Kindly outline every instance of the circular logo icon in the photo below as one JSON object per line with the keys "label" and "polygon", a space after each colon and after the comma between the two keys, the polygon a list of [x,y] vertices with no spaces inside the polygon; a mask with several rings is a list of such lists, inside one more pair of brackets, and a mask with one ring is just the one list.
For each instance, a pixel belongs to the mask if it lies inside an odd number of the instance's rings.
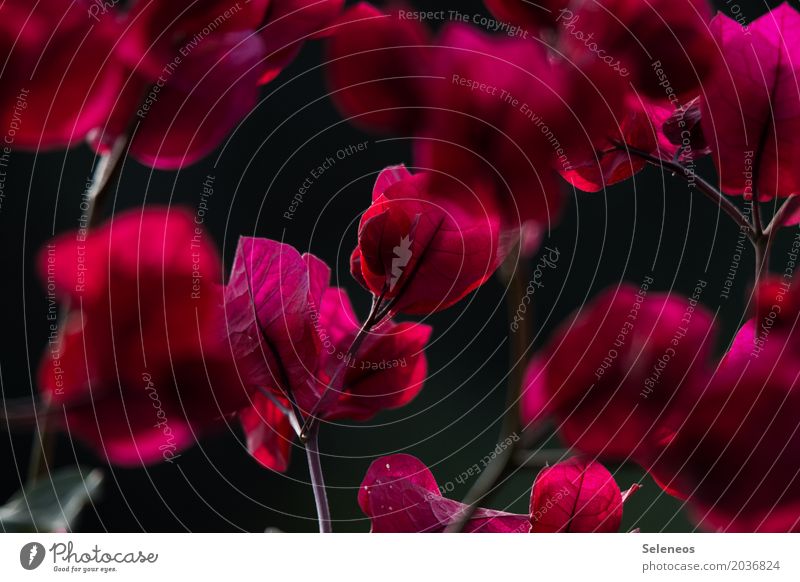
{"label": "circular logo icon", "polygon": [[23,568],[27,570],[33,570],[40,566],[44,559],[46,552],[44,547],[42,544],[35,542],[30,542],[23,546],[20,552],[20,562]]}

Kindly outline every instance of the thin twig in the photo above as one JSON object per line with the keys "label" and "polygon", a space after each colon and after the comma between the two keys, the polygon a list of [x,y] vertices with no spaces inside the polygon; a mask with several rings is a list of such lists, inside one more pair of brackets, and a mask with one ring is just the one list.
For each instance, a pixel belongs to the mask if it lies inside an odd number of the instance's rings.
{"label": "thin twig", "polygon": [[756,236],[761,237],[764,233],[764,229],[762,223],[762,210],[757,198],[754,196],[751,201],[752,207],[753,226]]}
{"label": "thin twig", "polygon": [[94,173],[91,190],[88,194],[90,206],[88,210],[88,223],[90,227],[97,226],[102,219],[104,206],[112,185],[121,172],[123,160],[132,136],[130,132],[117,139],[108,154],[101,156]]}
{"label": "thin twig", "polygon": [[329,390],[334,389],[335,383],[357,353],[363,342],[375,326],[382,321],[382,317],[380,313],[384,295],[383,294],[374,298],[370,312],[367,319],[362,326],[348,349],[341,363],[332,376],[310,413],[306,418],[301,431],[299,437],[302,442],[306,442],[318,421],[317,415],[323,404],[323,401]]}
{"label": "thin twig", "polygon": [[783,224],[786,219],[786,214],[796,211],[798,207],[794,202],[795,196],[793,196],[786,199],[786,200],[777,211],[768,225],[764,228],[764,234],[770,236],[774,235],[778,229],[782,228]]}
{"label": "thin twig", "polygon": [[[113,184],[121,169],[122,162],[132,135],[130,132],[117,139],[109,153],[101,156],[95,166],[90,190],[86,193],[89,200],[89,207],[87,211],[87,224],[89,228],[95,227],[101,220],[103,207]],[[56,433],[48,428],[48,420],[51,415],[49,399],[45,398],[42,403],[45,412],[37,423],[37,430],[34,435],[29,464],[27,482],[28,486],[32,485],[48,472],[48,462],[53,460],[56,438]],[[59,329],[59,336],[57,341],[61,342],[63,334],[70,311],[70,305],[67,300],[62,306],[58,321]]]}
{"label": "thin twig", "polygon": [[663,159],[624,143],[615,142],[616,147],[621,151],[627,152],[643,159],[653,165],[670,171],[676,174],[680,174],[688,180],[693,181],[697,186],[701,193],[719,207],[735,221],[737,225],[745,231],[750,241],[755,245],[757,234],[753,227],[739,209],[716,188],[706,180],[697,174],[694,170],[679,163]]}
{"label": "thin twig", "polygon": [[[760,235],[755,244],[755,283],[753,288],[753,292],[756,309],[756,317],[760,320],[764,314],[761,308],[760,302],[761,288],[760,290],[761,283],[768,272],[768,260],[772,237]],[[755,333],[758,337],[759,330],[756,327]]]}
{"label": "thin twig", "polygon": [[[761,322],[766,315],[761,305],[761,285],[769,273],[769,260],[775,237],[779,229],[775,227],[775,220],[787,204],[784,204],[767,227],[762,232],[755,244],[755,282],[753,290],[756,308],[755,310],[756,318]],[[759,332],[757,327],[755,331],[757,337]]]}
{"label": "thin twig", "polygon": [[[520,432],[520,401],[523,385],[525,368],[523,364],[528,348],[529,329],[527,318],[523,318],[516,333],[511,334],[509,351],[510,367],[506,397],[505,410],[498,442],[505,440],[509,437]],[[513,462],[516,446],[520,439],[512,440],[512,444],[506,448],[490,462],[464,497],[463,502],[466,506],[459,515],[459,519],[446,529],[451,533],[462,532],[479,507],[493,492],[506,475]],[[513,322],[518,308],[523,299],[527,282],[527,271],[524,260],[517,260],[509,282],[509,292],[506,298],[509,322]],[[517,247],[512,256],[518,257],[521,248]]]}

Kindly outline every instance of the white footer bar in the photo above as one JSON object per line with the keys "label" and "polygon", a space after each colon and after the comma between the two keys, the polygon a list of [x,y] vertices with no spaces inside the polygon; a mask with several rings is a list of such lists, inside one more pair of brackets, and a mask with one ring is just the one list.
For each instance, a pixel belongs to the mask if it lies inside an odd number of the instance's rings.
{"label": "white footer bar", "polygon": [[585,577],[620,580],[800,580],[800,535],[679,534],[557,535],[471,535],[261,534],[5,534],[0,535],[0,580],[165,580],[170,576],[202,576],[203,581],[215,576],[227,576],[222,582],[241,580],[411,582],[434,580],[476,580],[494,582],[513,575],[519,580],[573,580]]}

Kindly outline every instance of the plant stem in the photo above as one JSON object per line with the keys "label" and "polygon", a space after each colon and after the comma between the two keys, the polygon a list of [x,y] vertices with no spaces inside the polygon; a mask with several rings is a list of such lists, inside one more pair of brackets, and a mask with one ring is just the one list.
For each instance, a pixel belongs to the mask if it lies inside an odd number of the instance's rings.
{"label": "plant stem", "polygon": [[131,135],[125,134],[116,140],[109,153],[100,157],[93,176],[92,185],[89,195],[88,223],[90,227],[96,226],[102,220],[102,212],[113,182],[118,176],[122,168],[122,161],[129,145]]}
{"label": "plant stem", "polygon": [[777,211],[768,225],[764,228],[764,233],[771,236],[775,234],[775,232],[784,226],[784,222],[787,218],[787,214],[796,212],[798,207],[794,202],[799,199],[795,196],[792,196],[783,203]]}
{"label": "plant stem", "polygon": [[320,458],[318,439],[320,425],[317,414],[325,396],[353,357],[357,354],[360,347],[370,332],[382,319],[380,313],[384,296],[384,294],[374,298],[369,315],[349,347],[341,365],[337,369],[311,412],[306,419],[298,435],[305,447],[309,469],[309,472],[317,509],[320,533],[331,533],[332,529],[329,508]]}
{"label": "plant stem", "polygon": [[305,447],[309,470],[318,516],[320,533],[332,533],[332,528],[329,508],[322,469],[318,445],[319,424],[315,424],[311,426],[305,442]]}
{"label": "plant stem", "polygon": [[764,235],[764,230],[762,225],[761,206],[758,201],[755,195],[751,201],[752,208],[752,212],[753,228],[757,237]]}
{"label": "plant stem", "polygon": [[[524,360],[528,350],[529,332],[527,317],[522,319],[516,332],[511,334],[509,350],[510,368],[506,396],[505,408],[498,443],[520,432],[520,401],[525,371]],[[513,463],[516,448],[520,439],[512,440],[511,445],[507,447],[489,463],[465,496],[463,502],[466,506],[459,516],[458,520],[449,526],[446,531],[450,533],[462,532],[480,505],[492,494],[499,483],[507,474]],[[527,271],[524,259],[519,259],[520,248],[517,247],[512,256],[516,257],[514,267],[509,280],[509,290],[506,299],[509,322],[513,322],[524,297],[527,280]]]}
{"label": "plant stem", "polygon": [[[116,141],[109,153],[100,156],[95,168],[90,189],[87,194],[89,200],[86,221],[89,228],[96,226],[100,221],[102,214],[102,210],[112,185],[121,170],[121,163],[130,140],[131,134],[127,133]],[[37,429],[34,435],[30,457],[27,480],[27,486],[35,484],[38,480],[49,472],[48,462],[53,462],[57,433],[48,429],[50,406],[49,398],[45,398],[42,403],[45,412],[37,421]],[[58,322],[60,343],[70,311],[70,304],[67,300],[62,306]]]}
{"label": "plant stem", "polygon": [[653,165],[684,176],[687,180],[691,179],[696,184],[699,191],[732,218],[740,228],[744,230],[751,242],[755,245],[757,234],[754,228],[740,210],[716,188],[706,180],[695,173],[695,171],[677,162],[666,160],[634,147],[621,143],[615,143],[618,149],[641,158]]}
{"label": "plant stem", "polygon": [[[47,427],[49,414],[44,414],[36,420],[37,428],[34,433],[29,460],[27,479],[27,486],[32,486],[44,475],[48,473],[48,459],[53,459],[55,444],[55,437],[53,431],[48,431]],[[42,405],[46,412],[50,406],[49,398],[43,400]]]}
{"label": "plant stem", "polygon": [[[765,316],[760,305],[761,284],[769,272],[769,257],[773,240],[773,233],[771,232],[766,234],[762,233],[757,239],[755,243],[755,273],[754,296],[756,307],[756,316],[759,321]],[[758,326],[756,329],[756,335],[758,335]]]}
{"label": "plant stem", "polygon": [[379,296],[374,298],[370,312],[367,319],[362,326],[348,349],[342,362],[335,371],[324,391],[306,419],[300,432],[299,437],[302,442],[306,442],[308,436],[318,423],[317,415],[327,393],[338,379],[338,378],[356,355],[363,342],[375,326],[382,321],[386,313],[381,313],[381,308],[383,300],[383,293]]}

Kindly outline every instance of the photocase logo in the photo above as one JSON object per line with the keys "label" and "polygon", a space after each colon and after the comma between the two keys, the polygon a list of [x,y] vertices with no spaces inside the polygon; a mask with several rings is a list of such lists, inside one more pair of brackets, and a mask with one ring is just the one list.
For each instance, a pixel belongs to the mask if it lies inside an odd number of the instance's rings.
{"label": "photocase logo", "polygon": [[412,256],[410,235],[402,238],[399,245],[393,248],[394,257],[392,260],[392,267],[389,291],[393,290],[403,273],[403,269],[407,266]]}
{"label": "photocase logo", "polygon": [[20,562],[23,568],[27,570],[33,570],[40,566],[45,557],[46,551],[42,544],[35,542],[30,542],[23,546],[20,552]]}

